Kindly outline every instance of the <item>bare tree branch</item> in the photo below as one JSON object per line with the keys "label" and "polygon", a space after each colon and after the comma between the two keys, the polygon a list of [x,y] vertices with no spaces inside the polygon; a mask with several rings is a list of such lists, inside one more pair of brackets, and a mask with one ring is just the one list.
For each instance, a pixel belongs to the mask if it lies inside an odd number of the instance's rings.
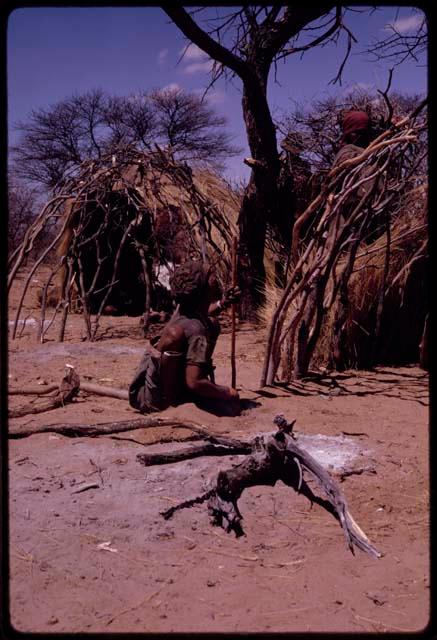
{"label": "bare tree branch", "polygon": [[416,9],[412,15],[418,17],[417,25],[413,29],[411,33],[403,33],[396,27],[396,23],[387,25],[392,34],[381,40],[377,40],[367,48],[367,52],[372,55],[375,60],[391,60],[394,64],[394,66],[398,66],[407,60],[411,59],[418,63],[427,50],[428,40],[428,35],[427,20],[421,9]]}
{"label": "bare tree branch", "polygon": [[327,31],[307,44],[282,50],[280,54],[277,57],[278,60],[299,52],[304,52],[310,49],[320,45],[331,37],[338,29],[342,24],[342,15],[341,8],[337,6],[336,10],[336,14],[332,24]]}
{"label": "bare tree branch", "polygon": [[188,38],[208,54],[213,59],[228,67],[244,80],[248,80],[252,79],[252,72],[249,65],[242,59],[209,36],[206,32],[202,30],[186,11],[182,6],[171,7],[163,7],[163,9],[184,34]]}

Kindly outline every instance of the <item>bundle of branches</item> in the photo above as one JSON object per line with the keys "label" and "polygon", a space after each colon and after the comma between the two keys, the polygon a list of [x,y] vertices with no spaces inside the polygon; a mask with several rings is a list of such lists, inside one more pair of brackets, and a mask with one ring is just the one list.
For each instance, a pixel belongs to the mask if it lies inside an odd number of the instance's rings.
{"label": "bundle of branches", "polygon": [[[348,302],[348,284],[354,269],[359,251],[368,246],[368,242],[384,232],[386,237],[385,245],[383,283],[379,292],[375,335],[379,334],[382,308],[390,265],[393,214],[408,191],[426,152],[416,155],[414,162],[403,160],[411,157],[411,150],[426,129],[426,120],[419,115],[426,103],[422,103],[413,113],[379,136],[359,155],[348,159],[333,167],[329,173],[323,189],[295,222],[292,240],[292,266],[280,300],[272,316],[260,385],[273,384],[282,356],[283,362],[283,378],[288,381],[293,377],[300,377],[306,374],[320,336],[323,323],[334,302],[339,302],[335,320],[337,335],[343,329]],[[311,221],[307,238],[301,238],[301,229]]]}
{"label": "bundle of branches", "polygon": [[[322,366],[339,370],[346,368],[366,368],[379,364],[406,364],[420,361],[419,348],[423,335],[428,306],[427,269],[427,185],[421,185],[411,189],[402,199],[398,209],[392,212],[392,222],[389,239],[385,233],[367,246],[361,247],[356,257],[354,268],[347,287],[347,305],[341,309],[343,302],[338,298],[327,314],[312,359],[312,366]],[[337,323],[339,318],[343,320],[341,324]]]}
{"label": "bundle of branches", "polygon": [[[219,277],[230,271],[230,250],[235,233],[239,199],[229,186],[210,172],[201,171],[193,172],[187,165],[178,163],[169,155],[157,147],[155,153],[145,155],[130,146],[96,160],[83,162],[75,172],[58,183],[52,197],[28,229],[22,243],[10,256],[8,285],[9,289],[37,240],[50,227],[56,228],[53,238],[37,257],[26,276],[15,317],[12,334],[15,338],[25,298],[36,270],[55,252],[56,256],[42,290],[39,335],[41,342],[59,312],[58,340],[64,339],[67,316],[71,310],[73,293],[78,297],[83,314],[88,340],[96,339],[101,315],[115,295],[137,304],[135,315],[145,314],[144,323],[146,328],[153,284],[152,265],[174,262],[157,229],[159,217],[165,214],[176,217],[184,238],[177,238],[185,251],[185,257],[199,258],[216,262]],[[45,320],[48,303],[48,294],[53,282],[57,282],[58,294],[51,319]]]}

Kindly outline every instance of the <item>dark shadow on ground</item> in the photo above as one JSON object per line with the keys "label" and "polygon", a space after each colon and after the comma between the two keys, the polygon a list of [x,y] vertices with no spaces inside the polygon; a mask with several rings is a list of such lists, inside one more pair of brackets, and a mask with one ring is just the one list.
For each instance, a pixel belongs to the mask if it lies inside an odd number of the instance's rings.
{"label": "dark shadow on ground", "polygon": [[242,398],[240,400],[240,412],[236,412],[234,405],[217,400],[202,398],[191,398],[189,401],[194,403],[196,407],[208,413],[210,413],[218,417],[233,417],[247,412],[261,406],[261,403],[255,401],[250,399]]}
{"label": "dark shadow on ground", "polygon": [[335,372],[325,373],[311,372],[305,377],[290,383],[278,382],[265,388],[253,390],[260,397],[271,398],[286,397],[290,395],[310,397],[319,396],[330,398],[342,395],[359,397],[372,396],[381,396],[416,402],[424,406],[429,406],[428,393],[428,373],[416,372],[406,373],[376,368],[365,372],[349,373],[339,373]]}

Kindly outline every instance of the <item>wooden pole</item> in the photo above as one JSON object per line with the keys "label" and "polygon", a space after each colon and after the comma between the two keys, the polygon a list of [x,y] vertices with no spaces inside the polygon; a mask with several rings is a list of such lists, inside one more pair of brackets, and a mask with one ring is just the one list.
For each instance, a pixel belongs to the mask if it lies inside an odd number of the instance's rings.
{"label": "wooden pole", "polygon": [[[232,322],[231,329],[231,387],[236,388],[236,314],[236,303],[232,303],[231,312],[231,318]],[[237,238],[234,236],[232,247],[232,287],[237,287]]]}

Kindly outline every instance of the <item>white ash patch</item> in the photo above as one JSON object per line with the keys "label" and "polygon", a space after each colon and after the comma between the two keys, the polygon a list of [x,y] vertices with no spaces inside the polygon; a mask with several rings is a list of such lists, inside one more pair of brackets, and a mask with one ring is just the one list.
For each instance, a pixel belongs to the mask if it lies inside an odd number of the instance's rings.
{"label": "white ash patch", "polygon": [[[353,467],[353,463],[359,458],[363,461],[363,457],[368,451],[358,442],[354,439],[342,435],[336,436],[329,436],[321,434],[307,434],[295,433],[296,444],[307,452],[328,471],[342,471],[345,469]],[[252,438],[276,434],[275,430],[270,432],[261,432],[253,434]]]}
{"label": "white ash patch", "polygon": [[304,449],[328,470],[341,470],[350,465],[357,458],[363,455],[366,451],[359,443],[352,439],[344,436],[329,436],[321,434],[309,435],[301,434],[296,437],[297,444]]}
{"label": "white ash patch", "polygon": [[100,345],[94,344],[91,346],[87,341],[86,343],[72,344],[63,343],[45,344],[37,346],[24,352],[19,352],[14,354],[14,358],[29,359],[31,353],[39,357],[72,356],[87,356],[94,354],[97,356],[108,354],[127,355],[136,355],[140,356],[143,354],[145,347],[132,347],[124,345]]}

